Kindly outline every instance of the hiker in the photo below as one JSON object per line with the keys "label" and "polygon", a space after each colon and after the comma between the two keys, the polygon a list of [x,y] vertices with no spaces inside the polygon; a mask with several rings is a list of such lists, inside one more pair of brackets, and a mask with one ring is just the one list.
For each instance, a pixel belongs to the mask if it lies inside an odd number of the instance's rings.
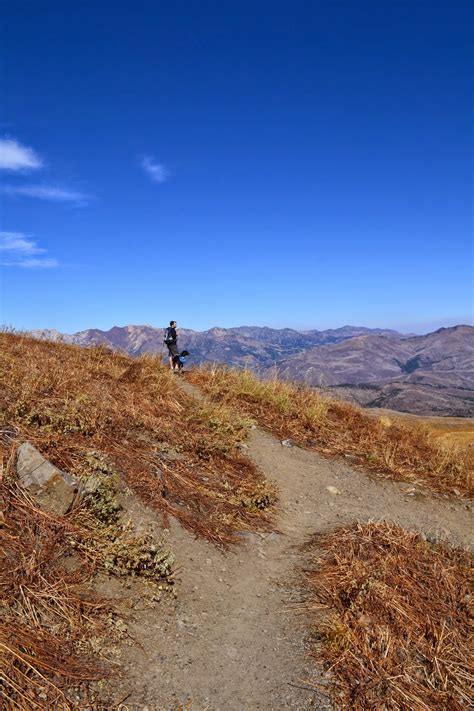
{"label": "hiker", "polygon": [[168,348],[169,356],[169,369],[173,371],[175,367],[174,358],[179,355],[177,344],[177,331],[176,329],[177,325],[176,321],[170,321],[170,325],[165,331],[164,342]]}

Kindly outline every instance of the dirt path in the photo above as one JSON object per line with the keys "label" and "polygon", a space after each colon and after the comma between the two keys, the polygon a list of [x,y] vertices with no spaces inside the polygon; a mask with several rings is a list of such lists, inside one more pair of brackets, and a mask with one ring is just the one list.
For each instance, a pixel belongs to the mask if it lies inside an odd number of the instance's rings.
{"label": "dirt path", "polygon": [[[284,445],[258,429],[251,432],[248,453],[280,490],[279,534],[246,534],[237,550],[223,555],[208,543],[196,539],[173,521],[167,534],[178,564],[177,600],[160,603],[154,610],[133,611],[129,624],[129,632],[141,645],[129,647],[125,655],[125,674],[120,691],[134,690],[125,702],[127,709],[146,711],[170,710],[187,703],[192,711],[236,711],[292,709],[330,709],[327,698],[310,685],[325,683],[321,672],[307,656],[305,620],[292,609],[292,603],[297,602],[295,574],[304,562],[299,547],[311,534],[358,520],[387,518],[408,528],[419,529],[429,536],[468,546],[471,515],[467,504],[430,498],[412,491],[411,485],[373,479],[340,460],[328,460],[315,453]],[[140,503],[135,514],[145,522],[154,518]]]}

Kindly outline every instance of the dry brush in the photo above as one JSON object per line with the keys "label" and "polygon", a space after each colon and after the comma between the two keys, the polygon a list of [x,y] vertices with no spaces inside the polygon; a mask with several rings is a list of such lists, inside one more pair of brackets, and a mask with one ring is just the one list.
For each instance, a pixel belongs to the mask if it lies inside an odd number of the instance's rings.
{"label": "dry brush", "polygon": [[461,711],[474,705],[474,678],[472,664],[472,556],[463,550],[430,545],[419,535],[385,522],[354,525],[315,537],[308,545],[310,560],[304,579],[307,601],[304,608],[313,618],[315,631],[313,638],[315,656],[325,658],[332,682],[332,697],[336,707],[353,711],[380,709],[391,711]]}

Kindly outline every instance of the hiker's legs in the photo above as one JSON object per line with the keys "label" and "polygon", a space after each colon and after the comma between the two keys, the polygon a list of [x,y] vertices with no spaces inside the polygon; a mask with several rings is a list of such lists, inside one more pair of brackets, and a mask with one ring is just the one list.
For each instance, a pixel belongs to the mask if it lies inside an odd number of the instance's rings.
{"label": "hiker's legs", "polygon": [[169,366],[170,370],[174,370],[174,364],[173,359],[178,353],[177,344],[170,344],[168,345],[169,355]]}

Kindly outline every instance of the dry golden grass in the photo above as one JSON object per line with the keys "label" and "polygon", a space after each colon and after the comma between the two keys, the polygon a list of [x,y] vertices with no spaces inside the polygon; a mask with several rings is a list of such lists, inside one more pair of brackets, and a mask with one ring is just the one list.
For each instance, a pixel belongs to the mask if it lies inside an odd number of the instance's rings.
{"label": "dry golden grass", "polygon": [[311,569],[305,574],[305,587],[308,597],[305,609],[313,615],[316,627],[314,655],[325,657],[332,682],[332,695],[335,706],[348,711],[366,711],[371,708],[389,711],[459,711],[473,707],[472,629],[469,608],[472,603],[472,557],[464,551],[429,545],[416,534],[387,523],[370,523],[341,529],[314,538],[308,547],[312,554]]}
{"label": "dry golden grass", "polygon": [[241,412],[253,418],[280,438],[291,438],[299,445],[317,450],[326,454],[351,455],[366,468],[392,478],[422,482],[438,492],[472,496],[472,451],[460,451],[458,447],[442,444],[429,429],[385,417],[373,418],[356,406],[321,396],[316,390],[286,382],[261,380],[250,372],[227,369],[222,367],[203,368],[192,370],[188,377],[214,400],[238,408]]}
{"label": "dry golden grass", "polygon": [[423,416],[406,413],[398,412],[380,408],[374,408],[363,410],[368,414],[374,416],[384,416],[388,417],[392,420],[399,421],[408,425],[423,426],[429,429],[440,442],[450,445],[454,445],[462,449],[470,447],[474,447],[474,418],[449,417],[433,416]]}
{"label": "dry golden grass", "polygon": [[[94,565],[84,557],[80,557],[70,544],[71,534],[81,535],[81,529],[73,517],[61,518],[48,515],[36,508],[33,502],[14,482],[3,479],[0,483],[0,498],[2,513],[0,525],[0,675],[3,681],[0,687],[5,709],[72,709],[74,705],[67,694],[67,688],[108,675],[105,666],[80,649],[91,635],[104,633],[100,617],[106,610],[106,604],[84,593],[84,584],[92,574]],[[76,571],[68,571],[63,562],[67,555],[77,556]]]}
{"label": "dry golden grass", "polygon": [[[239,453],[235,445],[246,436],[248,420],[219,406],[201,405],[187,397],[177,386],[173,378],[156,357],[144,356],[134,359],[102,347],[84,348],[35,340],[25,336],[1,333],[0,341],[0,428],[10,433],[8,446],[2,450],[5,457],[12,443],[29,440],[51,461],[65,471],[80,473],[84,468],[88,452],[98,452],[112,462],[131,488],[151,506],[166,516],[170,514],[195,533],[225,547],[234,541],[236,530],[265,530],[270,524],[267,509],[276,495],[254,464]],[[170,449],[179,456],[172,461],[160,455]]]}

